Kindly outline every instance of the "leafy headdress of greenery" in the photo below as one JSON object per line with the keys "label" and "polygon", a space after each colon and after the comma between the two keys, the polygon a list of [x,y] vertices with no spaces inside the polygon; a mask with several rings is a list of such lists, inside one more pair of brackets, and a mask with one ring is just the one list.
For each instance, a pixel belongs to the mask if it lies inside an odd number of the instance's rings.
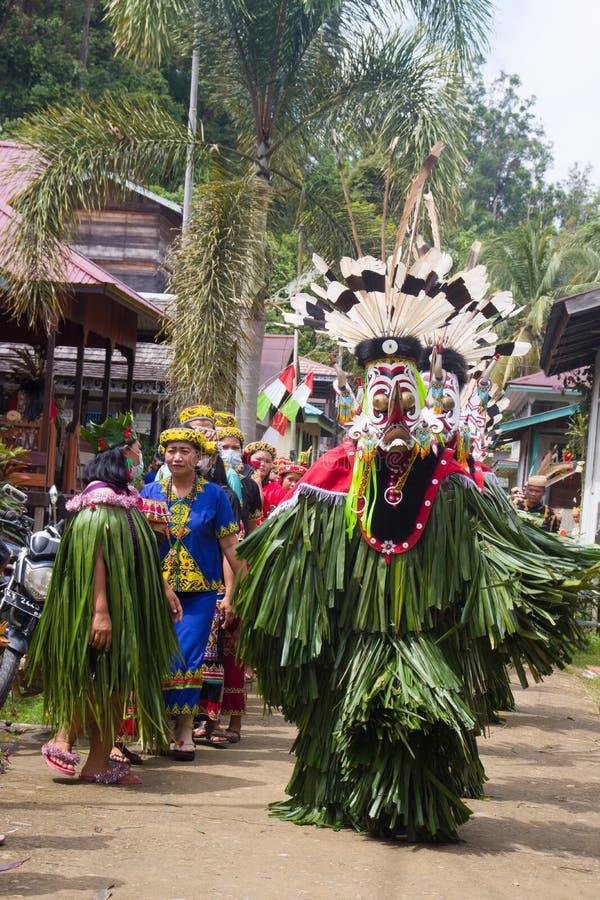
{"label": "leafy headdress of greenery", "polygon": [[138,439],[134,426],[133,412],[129,411],[115,417],[109,416],[101,423],[90,422],[86,427],[81,429],[81,438],[90,444],[96,454],[111,449],[133,443]]}

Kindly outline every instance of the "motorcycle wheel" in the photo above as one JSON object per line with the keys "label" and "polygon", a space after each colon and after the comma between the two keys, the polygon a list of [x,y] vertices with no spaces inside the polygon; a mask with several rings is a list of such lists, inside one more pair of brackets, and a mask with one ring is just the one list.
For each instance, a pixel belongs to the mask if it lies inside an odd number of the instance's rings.
{"label": "motorcycle wheel", "polygon": [[22,655],[11,648],[6,647],[2,653],[0,661],[0,709],[3,707],[12,687],[16,677]]}

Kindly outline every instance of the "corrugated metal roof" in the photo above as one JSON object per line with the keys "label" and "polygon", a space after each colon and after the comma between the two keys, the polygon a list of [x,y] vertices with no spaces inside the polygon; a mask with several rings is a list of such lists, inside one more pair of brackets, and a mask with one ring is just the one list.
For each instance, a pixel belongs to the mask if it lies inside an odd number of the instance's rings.
{"label": "corrugated metal roof", "polygon": [[562,407],[502,423],[496,427],[496,432],[502,435],[515,432],[520,432],[532,426],[564,418],[574,414],[579,408],[579,403]]}
{"label": "corrugated metal roof", "polygon": [[333,379],[336,377],[336,370],[331,366],[324,364],[300,355],[298,359],[300,374],[305,375],[311,372],[316,376],[327,376]]}
{"label": "corrugated metal roof", "polygon": [[600,348],[600,290],[597,289],[555,301],[551,309],[550,316],[547,323],[540,361],[544,371],[550,375],[563,372],[576,366],[588,366],[594,363],[596,353]]}
{"label": "corrugated metal roof", "polygon": [[524,387],[531,387],[560,392],[564,390],[564,380],[567,376],[571,376],[575,377],[583,373],[584,369],[574,369],[566,372],[559,375],[557,374],[549,376],[542,371],[537,372],[511,380],[506,385],[507,389],[513,388],[518,390]]}
{"label": "corrugated metal roof", "polygon": [[27,161],[32,153],[14,141],[0,141],[0,200],[9,202],[23,189],[29,184],[34,176],[34,172],[27,169]]}
{"label": "corrugated metal roof", "polygon": [[[170,359],[170,348],[163,344],[137,343],[133,377],[134,382],[144,382],[149,383],[164,382]],[[61,345],[56,347],[54,357],[55,375],[57,379],[75,377],[77,351],[75,347]],[[84,355],[84,378],[95,380],[104,378],[105,351],[102,349],[86,347]],[[18,358],[13,351],[28,346],[23,344],[0,343],[0,361],[3,372],[9,373]],[[118,350],[114,350],[111,362],[111,380],[127,380],[127,360]],[[8,374],[6,379],[10,381]]]}

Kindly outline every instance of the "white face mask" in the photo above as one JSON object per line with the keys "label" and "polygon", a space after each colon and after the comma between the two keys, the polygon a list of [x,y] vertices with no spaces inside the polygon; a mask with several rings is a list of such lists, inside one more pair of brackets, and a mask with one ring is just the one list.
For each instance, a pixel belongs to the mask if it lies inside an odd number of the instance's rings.
{"label": "white face mask", "polygon": [[237,451],[233,449],[228,449],[220,451],[221,457],[225,465],[231,468],[235,468],[242,464],[242,458],[241,454]]}
{"label": "white face mask", "polygon": [[202,474],[206,474],[210,469],[212,467],[213,461],[211,457],[204,457],[200,458],[196,464],[196,469]]}
{"label": "white face mask", "polygon": [[142,451],[140,449],[138,463],[132,467],[132,474],[133,480],[140,478],[144,472],[144,464]]}

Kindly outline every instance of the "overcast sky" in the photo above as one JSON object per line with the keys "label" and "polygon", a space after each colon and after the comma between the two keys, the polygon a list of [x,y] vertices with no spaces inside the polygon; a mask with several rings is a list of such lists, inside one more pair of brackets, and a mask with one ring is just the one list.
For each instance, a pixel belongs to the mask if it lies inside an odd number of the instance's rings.
{"label": "overcast sky", "polygon": [[600,104],[598,98],[600,90],[600,0],[495,0],[497,8],[494,31],[490,39],[491,50],[485,70],[486,79],[490,80],[502,71],[519,75],[522,82],[521,97],[537,97],[535,110],[548,138],[553,144],[554,168],[549,174],[552,181],[566,178],[569,168],[575,163],[593,165],[591,179],[594,184],[600,184]]}

